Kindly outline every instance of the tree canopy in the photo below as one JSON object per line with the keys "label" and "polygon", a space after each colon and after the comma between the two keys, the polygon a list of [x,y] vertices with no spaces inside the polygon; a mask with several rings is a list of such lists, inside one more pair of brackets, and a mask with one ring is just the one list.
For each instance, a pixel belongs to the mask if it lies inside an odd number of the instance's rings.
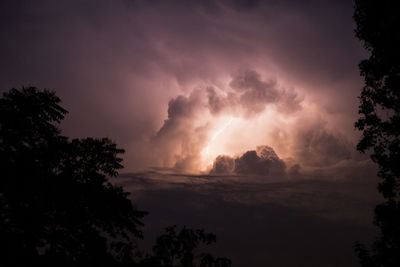
{"label": "tree canopy", "polygon": [[3,95],[0,100],[0,266],[135,266],[230,267],[230,259],[216,257],[206,253],[195,255],[195,249],[202,243],[208,245],[216,241],[215,235],[200,229],[195,230],[184,227],[178,234],[173,227],[167,228],[165,233],[158,238],[151,254],[144,255],[137,246],[137,240],[143,237],[141,228],[143,224],[141,220],[147,212],[141,211],[134,207],[122,187],[110,183],[109,178],[119,175],[118,170],[122,168],[120,155],[124,150],[118,148],[110,139],[100,138],[69,139],[61,134],[59,124],[68,112],[60,106],[60,100],[54,92],[28,87],[21,90],[13,89]]}
{"label": "tree canopy", "polygon": [[21,266],[30,265],[34,263],[71,266],[86,264],[111,265],[131,263],[136,239],[142,237],[140,218],[146,214],[134,207],[121,187],[111,184],[107,178],[118,175],[117,170],[122,168],[120,154],[125,152],[107,138],[98,139],[90,138],[70,140],[62,135],[58,125],[68,111],[59,106],[60,100],[53,92],[30,87],[19,90],[13,89],[0,99],[0,210],[1,261],[10,265]]}
{"label": "tree canopy", "polygon": [[357,26],[356,35],[363,43],[365,48],[370,52],[370,57],[362,61],[359,66],[361,75],[364,77],[365,85],[361,93],[359,111],[360,117],[354,126],[362,131],[362,137],[357,147],[360,152],[372,151],[371,158],[379,167],[378,175],[381,179],[379,189],[386,201],[375,208],[375,223],[380,229],[380,236],[374,243],[370,252],[363,245],[357,244],[356,249],[363,266],[400,266],[400,48],[400,36],[399,32],[400,26],[400,7],[396,1],[355,0],[354,18]]}
{"label": "tree canopy", "polygon": [[196,250],[200,244],[210,245],[216,241],[216,236],[211,233],[207,233],[202,229],[191,229],[184,227],[179,231],[177,231],[175,226],[165,228],[165,233],[157,238],[156,243],[153,247],[153,255],[146,257],[141,263],[140,267],[157,267],[161,266],[170,267],[178,266],[187,267],[231,267],[231,259],[220,257],[216,257],[209,253],[202,253],[196,254]]}

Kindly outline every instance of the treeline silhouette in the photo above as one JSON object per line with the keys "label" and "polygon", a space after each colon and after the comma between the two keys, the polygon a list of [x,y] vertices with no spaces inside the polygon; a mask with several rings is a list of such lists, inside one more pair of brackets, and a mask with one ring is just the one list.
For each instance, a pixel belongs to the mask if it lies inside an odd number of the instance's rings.
{"label": "treeline silhouette", "polygon": [[382,1],[366,0],[355,0],[355,6],[354,19],[356,23],[356,35],[362,42],[370,54],[369,58],[362,61],[359,65],[360,73],[364,77],[365,85],[360,95],[359,118],[355,125],[363,134],[357,148],[361,152],[371,151],[371,158],[379,167],[378,175],[381,179],[378,189],[386,201],[376,206],[374,223],[380,229],[380,235],[374,242],[371,249],[367,249],[364,245],[357,243],[356,248],[361,265],[366,267],[379,266],[400,266],[400,30],[400,5],[395,1],[386,0]]}
{"label": "treeline silhouette", "polygon": [[137,209],[127,197],[129,193],[124,191],[122,187],[110,183],[109,178],[118,176],[118,170],[122,168],[120,154],[125,151],[117,147],[110,139],[101,138],[70,139],[62,135],[58,126],[68,112],[60,106],[60,100],[53,92],[30,87],[19,90],[11,88],[0,100],[0,266],[148,266],[223,267],[232,265],[228,258],[219,258],[207,253],[196,253],[196,248],[202,243],[208,245],[216,241],[215,235],[200,229],[195,230],[184,227],[178,231],[176,226],[167,228],[165,234],[158,237],[151,253],[143,253],[138,246],[138,239],[143,238],[141,219],[148,213]]}

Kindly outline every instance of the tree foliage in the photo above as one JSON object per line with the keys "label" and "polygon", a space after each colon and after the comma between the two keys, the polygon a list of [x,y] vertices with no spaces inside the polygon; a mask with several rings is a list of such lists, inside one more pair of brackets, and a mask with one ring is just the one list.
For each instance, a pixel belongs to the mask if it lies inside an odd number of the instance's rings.
{"label": "tree foliage", "polygon": [[364,47],[370,52],[370,57],[362,61],[359,66],[361,75],[364,77],[365,85],[360,95],[359,118],[355,125],[363,134],[357,148],[361,152],[371,151],[371,158],[379,167],[378,177],[382,178],[378,188],[386,201],[375,208],[375,223],[380,229],[380,236],[374,243],[371,251],[366,250],[363,245],[357,244],[356,249],[363,266],[400,266],[400,48],[400,36],[399,32],[400,26],[400,6],[394,1],[355,0],[354,18],[357,25],[356,36],[364,43]]}
{"label": "tree foliage", "polygon": [[177,233],[175,226],[165,228],[165,233],[157,238],[156,243],[153,248],[154,255],[148,257],[143,261],[141,267],[149,266],[156,267],[160,266],[171,267],[177,266],[182,267],[231,267],[231,261],[226,258],[215,257],[209,253],[202,253],[196,254],[195,251],[201,244],[209,245],[216,242],[216,236],[211,233],[207,233],[201,229],[191,229],[184,227]]}
{"label": "tree foliage", "polygon": [[107,138],[99,139],[90,138],[70,140],[66,137],[62,136],[58,126],[67,111],[59,106],[60,100],[53,92],[38,90],[31,87],[20,90],[13,89],[0,99],[0,227],[0,258],[3,266],[30,266],[38,263],[42,265],[75,266],[84,264],[93,265],[120,265],[131,263],[136,240],[142,236],[140,219],[146,214],[134,207],[121,187],[111,184],[107,179],[117,175],[117,170],[122,168],[121,160],[118,155],[125,152]]}
{"label": "tree foliage", "polygon": [[226,267],[230,266],[230,260],[223,258],[216,258],[210,254],[194,255],[194,251],[200,243],[210,244],[216,240],[215,235],[199,230],[184,228],[177,234],[174,227],[166,228],[166,233],[158,238],[152,255],[143,256],[137,246],[137,239],[143,237],[141,219],[147,212],[137,210],[132,204],[123,188],[110,183],[109,178],[118,175],[122,159],[117,156],[125,151],[118,148],[111,140],[90,138],[71,140],[62,135],[58,126],[68,112],[59,105],[60,100],[54,93],[46,90],[40,91],[32,86],[21,90],[13,89],[3,95],[0,101],[0,266],[139,266]]}

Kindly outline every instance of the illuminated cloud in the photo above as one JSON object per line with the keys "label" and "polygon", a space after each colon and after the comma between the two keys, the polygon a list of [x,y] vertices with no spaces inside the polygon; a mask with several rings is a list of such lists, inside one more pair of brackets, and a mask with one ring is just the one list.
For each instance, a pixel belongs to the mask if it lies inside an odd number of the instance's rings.
{"label": "illuminated cloud", "polygon": [[[351,156],[344,148],[353,147],[358,137],[352,129],[357,115],[357,96],[362,85],[356,66],[365,53],[353,35],[352,4],[345,1],[254,1],[250,0],[162,1],[123,0],[54,1],[46,0],[37,2],[4,0],[0,2],[0,66],[2,73],[0,80],[0,90],[29,85],[56,90],[70,113],[62,126],[65,134],[73,137],[92,136],[108,136],[125,149],[124,164],[126,171],[142,170],[152,166],[176,167],[184,171],[196,172],[210,170],[214,159],[222,154],[234,157],[263,144],[271,146],[288,165],[311,166],[335,165]],[[214,138],[214,137],[233,117],[233,122]]]}
{"label": "illuminated cloud", "polygon": [[301,109],[301,103],[303,99],[298,94],[294,89],[288,90],[278,85],[277,80],[271,78],[267,81],[263,81],[260,74],[256,71],[251,69],[241,69],[234,74],[229,84],[231,91],[225,92],[225,96],[219,95],[213,87],[207,87],[209,109],[212,114],[218,114],[224,111],[236,114],[240,112],[239,116],[251,117],[264,111],[267,105],[274,105],[274,107],[279,109],[280,112],[290,113]]}
{"label": "illuminated cloud", "polygon": [[215,160],[213,164],[213,167],[210,172],[212,174],[231,174],[235,172],[235,159],[232,157],[223,155],[219,155]]}
{"label": "illuminated cloud", "polygon": [[301,161],[305,165],[325,167],[338,163],[338,162],[351,159],[351,153],[354,149],[354,143],[353,145],[343,136],[337,133],[332,132],[327,129],[326,123],[319,121],[314,121],[305,127],[299,127],[296,134],[296,139],[294,147],[295,154]]}
{"label": "illuminated cloud", "polygon": [[268,177],[282,177],[285,173],[286,164],[280,159],[272,148],[268,146],[260,146],[255,150],[250,150],[246,152],[242,155],[235,158],[227,156],[222,155],[217,157],[213,163],[213,167],[210,172],[212,174],[228,174],[251,175],[258,175]]}
{"label": "illuminated cloud", "polygon": [[194,90],[188,97],[183,96],[179,96],[169,101],[168,108],[168,119],[164,121],[163,125],[152,139],[149,149],[156,148],[151,151],[158,159],[162,166],[167,167],[174,167],[179,170],[188,170],[199,169],[197,167],[201,150],[205,141],[207,126],[202,120],[198,118],[199,114],[202,110],[202,91],[198,90]]}
{"label": "illuminated cloud", "polygon": [[[241,118],[243,122],[247,121],[251,123],[253,119],[263,114],[266,109],[273,111],[276,117],[288,116],[302,110],[301,105],[302,100],[293,89],[289,91],[282,87],[274,80],[270,79],[266,82],[262,79],[261,74],[252,69],[244,69],[236,72],[224,88],[218,88],[214,85],[197,86],[187,96],[180,95],[171,99],[168,105],[168,117],[152,139],[149,149],[158,157],[157,162],[164,167],[173,167],[182,171],[205,171],[207,163],[204,158],[204,153],[208,158],[218,155],[210,154],[210,148],[219,136],[236,130],[230,129],[231,123],[235,124],[234,118]],[[256,168],[253,173],[265,174],[269,171],[259,169],[263,162],[259,164],[247,162],[247,155],[242,159],[238,159],[236,172],[252,173],[244,168]],[[247,140],[237,140],[240,145]],[[258,129],[263,131],[262,124]],[[218,151],[223,154],[228,151]],[[260,157],[259,161],[264,160]],[[243,151],[235,151],[239,153]]]}
{"label": "illuminated cloud", "polygon": [[256,71],[252,70],[244,70],[243,72],[239,72],[233,79],[230,83],[231,88],[232,88],[241,95],[239,97],[239,102],[243,107],[247,114],[256,114],[262,112],[264,109],[266,104],[271,103],[276,103],[279,99],[279,92],[277,88],[275,80],[270,80],[266,82],[261,81],[260,75]]}
{"label": "illuminated cloud", "polygon": [[[207,171],[211,168],[211,173],[227,173],[269,175],[284,175],[285,162],[277,157],[274,150],[278,151],[288,163],[288,171],[293,175],[299,172],[302,165],[306,169],[334,165],[341,161],[350,159],[352,156],[349,150],[351,143],[340,131],[335,131],[333,126],[328,123],[330,115],[326,113],[314,103],[310,103],[305,97],[300,97],[298,92],[293,88],[287,89],[279,84],[278,79],[266,78],[257,71],[243,68],[235,72],[225,85],[207,84],[195,86],[188,95],[178,95],[170,100],[168,106],[168,116],[149,144],[147,150],[149,154],[157,155],[153,161],[154,166],[173,167],[180,171],[189,172]],[[258,147],[267,142],[271,147]],[[249,150],[258,146],[257,151]]]}

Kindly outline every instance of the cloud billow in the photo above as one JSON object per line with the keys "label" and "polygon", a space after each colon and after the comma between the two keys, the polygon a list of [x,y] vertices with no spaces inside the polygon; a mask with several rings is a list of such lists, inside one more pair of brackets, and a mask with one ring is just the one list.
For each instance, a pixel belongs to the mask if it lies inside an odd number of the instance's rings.
{"label": "cloud billow", "polygon": [[271,177],[280,175],[281,176],[285,174],[285,170],[286,166],[283,160],[280,159],[272,148],[268,146],[260,146],[255,150],[250,150],[246,152],[239,157],[234,158],[232,157],[222,155],[217,157],[214,162],[213,167],[209,173],[216,174],[233,174],[231,173],[242,175],[256,175],[267,176]]}
{"label": "cloud billow", "polygon": [[287,89],[280,86],[275,79],[271,78],[265,82],[257,71],[250,69],[241,69],[234,74],[229,84],[230,90],[225,96],[218,94],[214,87],[207,88],[208,100],[208,106],[212,114],[217,114],[224,111],[238,113],[242,116],[247,117],[252,117],[263,112],[269,105],[272,105],[282,113],[290,113],[296,111],[301,110],[301,103],[304,99],[298,95],[296,91]]}
{"label": "cloud billow", "polygon": [[[227,116],[246,119],[252,119],[260,115],[268,108],[272,108],[284,114],[290,114],[285,110],[301,110],[301,100],[295,91],[288,91],[279,85],[275,79],[264,80],[258,71],[250,69],[239,69],[231,78],[226,87],[222,89],[213,85],[197,86],[187,95],[182,94],[170,100],[168,104],[168,117],[153,138],[152,144],[159,163],[165,167],[174,167],[180,170],[192,171],[201,164],[201,154],[209,141],[210,133],[221,116]],[[231,158],[220,157],[214,171],[224,173],[250,173],[266,175],[272,171],[277,161],[271,159],[278,158],[273,150],[267,149],[268,153],[254,155],[246,154],[232,162]],[[269,153],[274,157],[264,158]]]}
{"label": "cloud billow", "polygon": [[205,141],[205,136],[206,127],[195,119],[202,107],[202,95],[201,91],[195,90],[187,97],[181,95],[169,101],[168,108],[168,119],[165,120],[162,126],[157,133],[152,139],[151,145],[152,152],[157,155],[158,164],[165,167],[174,167],[180,170],[188,170],[195,169],[198,162],[201,149]]}
{"label": "cloud billow", "polygon": [[[309,146],[306,140],[296,146],[290,143],[299,130],[298,124],[286,125],[310,110],[310,103],[315,103],[314,114],[319,114],[330,125],[330,129],[340,129],[344,137],[355,139],[352,126],[357,109],[356,98],[362,85],[356,65],[366,54],[354,36],[352,15],[353,5],[347,1],[305,1],[217,0],[163,1],[119,0],[57,1],[36,1],[34,5],[27,1],[1,0],[0,5],[0,47],[1,91],[30,84],[57,91],[70,113],[63,126],[66,134],[73,136],[112,136],[119,145],[125,148],[124,164],[127,171],[141,170],[151,166],[184,166],[183,161],[194,167],[202,150],[218,128],[218,122],[234,117],[233,127],[243,120],[263,117],[267,123],[258,122],[261,128],[248,130],[263,132],[263,138],[251,137],[259,143],[237,144],[248,142],[243,135],[231,136],[232,141],[213,156],[224,153],[233,154],[261,144],[271,144],[283,158],[289,157],[321,159],[317,154],[327,154],[338,162],[345,153],[338,153],[332,137],[320,135]],[[274,137],[268,138],[274,128],[288,133],[281,147]],[[199,95],[201,102],[190,97],[192,89],[200,86],[202,91]],[[332,143],[331,153],[326,153],[323,145],[327,142]],[[300,150],[311,146],[317,148],[305,155]],[[167,104],[172,98],[171,115],[167,115]],[[334,162],[329,159],[323,162]]]}

